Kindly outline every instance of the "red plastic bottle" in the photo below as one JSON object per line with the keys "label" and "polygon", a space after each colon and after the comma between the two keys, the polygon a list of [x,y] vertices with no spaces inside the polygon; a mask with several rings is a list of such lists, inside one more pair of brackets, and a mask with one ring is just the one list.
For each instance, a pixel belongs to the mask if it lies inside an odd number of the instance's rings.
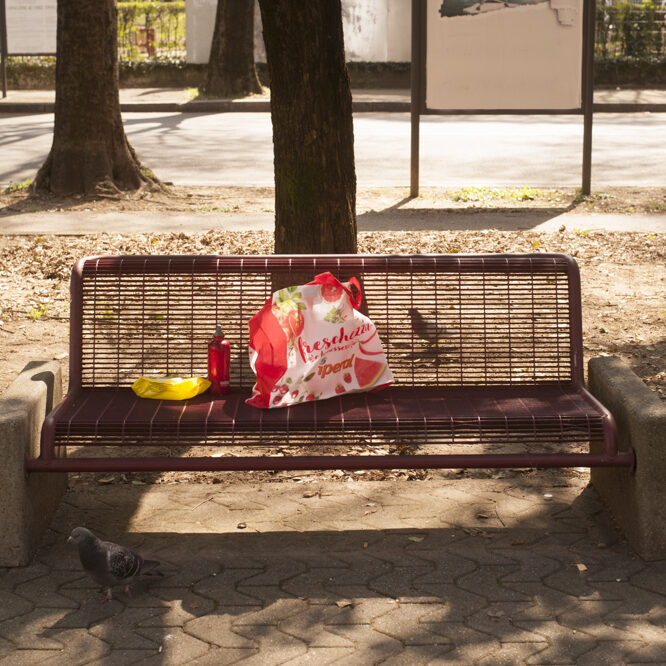
{"label": "red plastic bottle", "polygon": [[230,343],[225,339],[220,325],[218,324],[213,337],[208,345],[208,378],[211,383],[209,390],[212,395],[219,395],[228,393],[230,389]]}

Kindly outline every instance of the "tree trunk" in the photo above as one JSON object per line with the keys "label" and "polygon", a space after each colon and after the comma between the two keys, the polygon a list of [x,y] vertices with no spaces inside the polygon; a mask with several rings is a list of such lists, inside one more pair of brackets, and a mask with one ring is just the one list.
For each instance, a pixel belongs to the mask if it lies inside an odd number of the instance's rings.
{"label": "tree trunk", "polygon": [[118,88],[117,41],[117,17],[115,0],[57,0],[57,47],[55,121],[53,142],[50,154],[35,178],[35,189],[57,194],[92,193],[99,189],[133,190],[148,182],[155,182],[154,177],[142,168],[125,135],[121,117]]}
{"label": "tree trunk", "polygon": [[236,97],[263,92],[257,75],[254,59],[254,0],[218,0],[216,18],[204,92],[209,96],[228,97]]}
{"label": "tree trunk", "polygon": [[271,92],[271,109],[273,129],[275,182],[275,252],[280,254],[301,253],[355,253],[357,248],[356,195],[351,94],[345,61],[340,0],[312,0],[298,4],[289,0],[260,0]]}

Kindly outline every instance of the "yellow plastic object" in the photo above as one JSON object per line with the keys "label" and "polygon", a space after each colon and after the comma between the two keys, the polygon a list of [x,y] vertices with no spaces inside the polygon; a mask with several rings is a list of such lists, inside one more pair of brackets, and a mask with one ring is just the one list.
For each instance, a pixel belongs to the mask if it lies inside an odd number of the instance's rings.
{"label": "yellow plastic object", "polygon": [[186,400],[206,391],[210,387],[211,382],[203,378],[197,377],[181,378],[183,377],[162,378],[149,377],[141,376],[132,384],[132,388],[139,397],[164,400]]}

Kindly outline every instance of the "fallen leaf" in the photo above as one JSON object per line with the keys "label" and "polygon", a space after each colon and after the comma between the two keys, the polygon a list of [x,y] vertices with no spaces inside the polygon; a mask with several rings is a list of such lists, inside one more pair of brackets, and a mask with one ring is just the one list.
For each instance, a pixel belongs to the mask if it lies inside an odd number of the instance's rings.
{"label": "fallen leaf", "polygon": [[424,540],[426,538],[423,536],[411,536],[407,538],[409,539],[407,540],[418,543]]}
{"label": "fallen leaf", "polygon": [[349,607],[353,605],[353,602],[349,600],[340,600],[335,602],[337,607],[342,608]]}

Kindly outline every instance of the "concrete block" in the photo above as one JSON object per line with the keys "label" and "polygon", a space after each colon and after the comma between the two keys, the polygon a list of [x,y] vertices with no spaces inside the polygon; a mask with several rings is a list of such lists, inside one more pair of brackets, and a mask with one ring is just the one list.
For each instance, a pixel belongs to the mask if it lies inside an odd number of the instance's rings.
{"label": "concrete block", "polygon": [[57,361],[34,361],[28,364],[0,398],[0,495],[3,505],[0,514],[0,567],[24,566],[28,564],[67,487],[67,475],[62,473],[25,473],[25,456],[38,456],[42,423],[46,416],[62,397],[62,377],[60,365]]}
{"label": "concrete block", "polygon": [[592,358],[589,363],[589,389],[612,413],[617,423],[620,450],[634,449],[637,462],[635,470],[623,468],[593,468],[591,474],[592,483],[630,543],[643,560],[666,560],[666,404],[642,382],[622,360],[616,357]]}

